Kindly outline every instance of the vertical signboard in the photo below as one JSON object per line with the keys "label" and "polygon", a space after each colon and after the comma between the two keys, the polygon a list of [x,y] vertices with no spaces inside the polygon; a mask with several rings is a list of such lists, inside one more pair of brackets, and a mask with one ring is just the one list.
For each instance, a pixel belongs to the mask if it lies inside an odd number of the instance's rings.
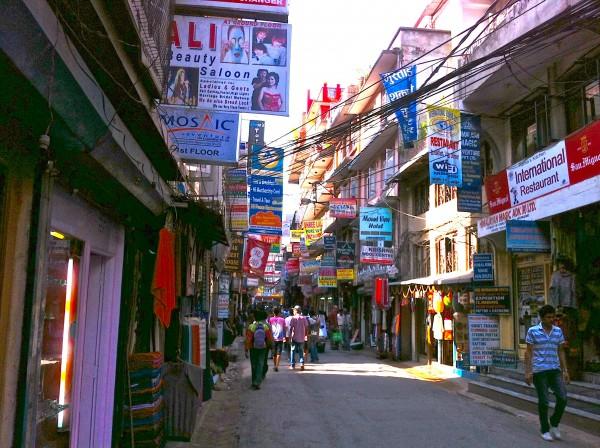
{"label": "vertical signboard", "polygon": [[460,110],[442,107],[428,107],[428,135],[427,140],[429,152],[429,171],[431,184],[441,184],[458,187],[462,187],[462,160],[460,146]]}
{"label": "vertical signboard", "polygon": [[494,281],[494,259],[493,254],[489,253],[483,253],[479,254],[473,254],[473,282],[489,282]]}
{"label": "vertical signboard", "polygon": [[288,115],[289,81],[289,66],[291,26],[285,23],[267,22],[211,17],[175,16],[172,25],[172,40],[169,78],[163,97],[164,105],[182,105],[210,111]]}
{"label": "vertical signboard", "polygon": [[337,278],[339,280],[354,280],[355,243],[351,242],[338,242],[336,244],[336,256]]}
{"label": "vertical signboard", "polygon": [[224,269],[229,272],[241,272],[242,268],[242,260],[244,240],[241,235],[233,234],[231,237],[230,246],[230,250],[224,264]]}
{"label": "vertical signboard", "polygon": [[462,187],[457,189],[457,210],[461,212],[470,212],[481,213],[482,209],[481,153],[480,146],[481,121],[479,116],[469,114],[461,113],[460,134],[462,165]]}
{"label": "vertical signboard", "polygon": [[470,365],[479,366],[487,366],[492,365],[494,351],[500,348],[500,343],[499,318],[496,316],[489,316],[472,314],[468,316],[469,342]]}
{"label": "vertical signboard", "polygon": [[252,175],[250,177],[250,205],[249,228],[251,233],[276,235],[281,236],[282,230],[282,214],[283,186],[281,177]]}

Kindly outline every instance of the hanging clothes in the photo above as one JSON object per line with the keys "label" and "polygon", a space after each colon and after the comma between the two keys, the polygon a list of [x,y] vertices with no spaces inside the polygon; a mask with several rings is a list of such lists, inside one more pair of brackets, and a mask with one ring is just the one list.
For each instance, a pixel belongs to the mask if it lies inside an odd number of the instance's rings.
{"label": "hanging clothes", "polygon": [[163,227],[159,234],[159,241],[151,290],[154,297],[154,311],[159,320],[165,327],[169,327],[171,318],[171,313],[175,306],[175,248],[174,243],[175,237],[174,233]]}

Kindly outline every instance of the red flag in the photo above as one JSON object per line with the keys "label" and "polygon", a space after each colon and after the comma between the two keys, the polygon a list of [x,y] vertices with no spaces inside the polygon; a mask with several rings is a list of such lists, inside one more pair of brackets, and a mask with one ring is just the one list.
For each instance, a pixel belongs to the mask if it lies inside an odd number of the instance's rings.
{"label": "red flag", "polygon": [[247,273],[262,277],[264,274],[271,246],[271,243],[248,238],[246,244],[244,255],[244,262],[243,264],[244,272]]}

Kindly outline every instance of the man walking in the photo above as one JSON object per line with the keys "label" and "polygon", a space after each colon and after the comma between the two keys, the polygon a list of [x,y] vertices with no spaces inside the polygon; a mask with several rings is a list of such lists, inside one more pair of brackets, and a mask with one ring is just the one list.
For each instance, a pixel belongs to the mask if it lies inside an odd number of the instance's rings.
{"label": "man walking", "polygon": [[293,310],[294,314],[290,322],[289,330],[289,334],[291,346],[290,355],[290,368],[295,369],[295,353],[298,353],[300,366],[300,370],[304,370],[304,347],[308,337],[308,321],[302,314],[300,305],[296,305]]}
{"label": "man walking", "polygon": [[266,320],[267,315],[265,311],[256,309],[254,322],[248,326],[246,333],[246,341],[245,345],[246,353],[246,358],[250,352],[252,379],[252,389],[260,389],[260,385],[264,379],[266,359],[269,347],[272,345],[273,340],[271,330]]}
{"label": "man walking", "polygon": [[284,318],[280,316],[280,310],[277,306],[273,311],[273,316],[269,318],[268,322],[271,327],[274,341],[272,351],[273,355],[274,371],[277,372],[279,367],[280,361],[281,356],[285,339],[287,326]]}
{"label": "man walking", "polygon": [[[539,309],[540,324],[529,328],[526,338],[527,347],[525,355],[525,380],[528,385],[534,384],[538,397],[538,410],[541,429],[541,436],[545,441],[561,440],[561,435],[558,427],[567,402],[565,383],[569,384],[569,378],[564,350],[565,339],[561,329],[553,324],[555,317],[555,309],[550,305],[545,305]],[[554,392],[556,399],[554,414],[548,420],[548,388]]]}

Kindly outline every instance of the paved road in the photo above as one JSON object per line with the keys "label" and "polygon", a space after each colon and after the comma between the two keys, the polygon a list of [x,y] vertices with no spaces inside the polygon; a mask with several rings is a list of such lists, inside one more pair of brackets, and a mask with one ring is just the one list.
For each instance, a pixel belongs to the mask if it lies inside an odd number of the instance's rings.
{"label": "paved road", "polygon": [[[474,400],[465,394],[465,381],[457,378],[439,379],[445,375],[442,370],[396,363],[385,363],[376,359],[370,351],[358,352],[328,351],[322,355],[320,364],[307,365],[305,371],[282,369],[278,372],[270,371],[260,391],[250,390],[249,363],[243,363],[239,397],[241,413],[236,425],[237,439],[241,448],[332,447],[467,447],[530,448],[550,445],[539,437],[536,417],[531,414],[510,412],[503,408],[486,405],[486,399]],[[565,426],[562,441],[549,446],[579,447],[600,447],[599,439]]]}

